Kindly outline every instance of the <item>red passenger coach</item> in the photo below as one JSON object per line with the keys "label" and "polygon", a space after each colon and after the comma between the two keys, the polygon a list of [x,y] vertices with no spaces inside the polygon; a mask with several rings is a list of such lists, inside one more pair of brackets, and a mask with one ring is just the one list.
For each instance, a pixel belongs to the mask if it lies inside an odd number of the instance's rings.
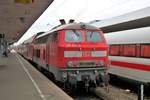
{"label": "red passenger coach", "polygon": [[75,85],[78,83],[76,82],[83,81],[87,87],[88,85],[89,87],[89,83],[93,83],[96,85],[100,80],[102,78],[104,79],[107,74],[106,71],[107,71],[108,63],[108,46],[106,42],[102,31],[99,29],[95,27],[82,23],[68,23],[70,24],[61,25],[47,32],[36,37],[33,42],[34,53],[32,58],[33,62],[37,63],[40,68],[45,70],[51,73],[55,80]]}

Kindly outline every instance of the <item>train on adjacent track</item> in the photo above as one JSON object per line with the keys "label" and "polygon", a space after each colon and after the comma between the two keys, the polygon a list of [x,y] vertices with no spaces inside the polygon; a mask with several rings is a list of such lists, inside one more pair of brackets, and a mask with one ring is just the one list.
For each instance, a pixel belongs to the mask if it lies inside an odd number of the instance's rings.
{"label": "train on adjacent track", "polygon": [[[76,86],[78,82],[82,81],[87,89],[92,83],[96,86],[101,82],[106,82],[108,81],[107,74],[107,70],[109,65],[108,56],[108,44],[107,44],[103,34],[102,30],[93,26],[85,24],[86,23],[79,23],[71,22],[73,23],[64,24],[64,20],[62,24],[63,25],[60,25],[47,32],[40,34],[35,35],[23,43],[22,46],[18,46],[17,51],[30,61],[32,61],[37,64],[39,69],[48,71],[55,80],[68,84],[72,86]],[[104,81],[101,80],[106,80]]]}
{"label": "train on adjacent track", "polygon": [[124,79],[127,79],[133,82],[133,81],[135,82],[149,84],[150,82],[150,27],[142,27],[144,28],[140,28],[128,30],[114,32],[106,34],[105,33],[105,37],[109,45],[109,58],[111,65],[109,71],[110,74],[117,76]]}

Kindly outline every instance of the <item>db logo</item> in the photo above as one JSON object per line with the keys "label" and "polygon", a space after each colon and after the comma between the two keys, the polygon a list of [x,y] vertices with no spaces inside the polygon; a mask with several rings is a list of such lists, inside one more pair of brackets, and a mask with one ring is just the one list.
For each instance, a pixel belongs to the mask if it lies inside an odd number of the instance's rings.
{"label": "db logo", "polygon": [[83,57],[87,57],[91,56],[91,52],[89,51],[83,51],[82,54]]}

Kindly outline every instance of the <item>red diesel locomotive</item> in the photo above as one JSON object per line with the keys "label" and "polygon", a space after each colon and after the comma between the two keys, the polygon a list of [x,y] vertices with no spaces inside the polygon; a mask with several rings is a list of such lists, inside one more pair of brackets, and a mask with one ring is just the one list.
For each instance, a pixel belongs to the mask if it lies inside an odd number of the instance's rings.
{"label": "red diesel locomotive", "polygon": [[55,79],[55,80],[59,81],[73,85],[75,85],[80,81],[84,82],[87,88],[92,81],[96,86],[102,76],[103,80],[105,77],[108,66],[108,46],[104,37],[102,30],[99,29],[95,27],[82,23],[70,23],[68,24],[61,25],[57,27],[56,27],[49,31],[37,36],[32,37],[32,40],[30,37],[30,43],[29,41],[25,43],[27,48],[24,52],[24,56],[29,59],[38,64],[38,65],[40,69],[44,69],[51,73]]}

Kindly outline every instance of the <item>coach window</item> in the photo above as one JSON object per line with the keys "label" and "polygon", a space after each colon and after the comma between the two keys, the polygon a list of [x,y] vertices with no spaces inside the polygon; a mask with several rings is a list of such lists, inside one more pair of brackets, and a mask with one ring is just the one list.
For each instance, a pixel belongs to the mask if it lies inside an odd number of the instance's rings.
{"label": "coach window", "polygon": [[65,34],[65,41],[68,42],[83,42],[84,38],[83,37],[83,33],[81,31],[77,30],[67,30]]}
{"label": "coach window", "polygon": [[102,41],[102,38],[100,32],[90,31],[88,31],[87,34],[87,41],[92,42],[98,42]]}

